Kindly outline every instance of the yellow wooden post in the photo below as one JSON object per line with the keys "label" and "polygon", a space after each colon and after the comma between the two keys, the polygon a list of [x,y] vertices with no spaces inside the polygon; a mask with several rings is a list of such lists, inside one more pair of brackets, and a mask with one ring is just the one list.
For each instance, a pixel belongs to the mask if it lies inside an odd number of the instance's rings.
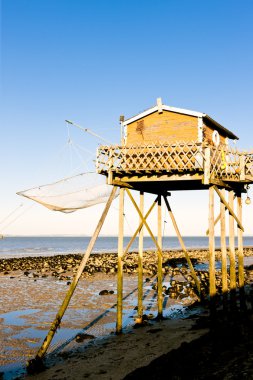
{"label": "yellow wooden post", "polygon": [[[234,218],[232,214],[230,212],[229,217],[229,249],[230,255],[229,253],[230,261],[230,290],[232,291],[236,289],[236,272],[235,251],[235,244],[234,223]],[[229,205],[231,210],[234,210],[234,191],[232,190],[230,191],[229,192]]]}
{"label": "yellow wooden post", "polygon": [[124,227],[124,192],[125,192],[124,188],[120,188],[119,209],[119,221],[118,244],[118,259],[117,282],[117,314],[116,329],[116,333],[119,334],[122,332],[122,320],[123,298],[123,262],[122,258],[123,254],[123,249]]}
{"label": "yellow wooden post", "polygon": [[[221,252],[222,272],[222,293],[225,294],[228,292],[227,271],[227,258],[226,237],[226,227],[225,214],[226,208],[223,202],[220,199],[220,217],[221,237]],[[222,195],[225,197],[226,190],[224,188],[222,191]]]}
{"label": "yellow wooden post", "polygon": [[[162,266],[163,260],[162,256],[158,253],[157,276],[157,282],[158,310],[158,319],[162,319],[163,309],[163,305],[162,284]],[[158,221],[157,240],[158,244],[161,250],[162,248],[162,212],[161,195],[159,195],[157,204],[158,206],[158,212],[157,216],[158,218],[157,223]]]}
{"label": "yellow wooden post", "polygon": [[214,227],[214,188],[213,186],[209,188],[209,292],[211,299],[216,295],[215,271],[215,248]]}
{"label": "yellow wooden post", "polygon": [[[238,228],[238,263],[239,281],[239,285],[240,289],[244,287],[244,264],[243,245],[243,232],[239,226]],[[242,223],[242,202],[241,193],[239,193],[237,197],[237,215],[241,223]]]}
{"label": "yellow wooden post", "polygon": [[[144,228],[142,227],[139,233],[138,262],[138,316],[142,318],[143,312],[143,301],[142,303],[143,297],[143,242]],[[140,210],[143,215],[144,212],[144,193],[140,191]],[[140,219],[140,223],[142,223],[141,217]]]}

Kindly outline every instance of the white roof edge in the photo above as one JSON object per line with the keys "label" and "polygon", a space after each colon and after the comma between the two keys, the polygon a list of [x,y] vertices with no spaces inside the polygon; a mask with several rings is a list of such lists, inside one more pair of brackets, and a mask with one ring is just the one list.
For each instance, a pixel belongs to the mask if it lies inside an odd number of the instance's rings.
{"label": "white roof edge", "polygon": [[[204,117],[207,115],[206,114],[194,111],[178,108],[165,105],[162,105],[162,109],[164,110],[173,112],[187,115],[197,117]],[[126,120],[121,124],[124,126],[125,126],[133,122],[150,114],[154,112],[158,111],[158,106],[155,106],[133,117]]]}

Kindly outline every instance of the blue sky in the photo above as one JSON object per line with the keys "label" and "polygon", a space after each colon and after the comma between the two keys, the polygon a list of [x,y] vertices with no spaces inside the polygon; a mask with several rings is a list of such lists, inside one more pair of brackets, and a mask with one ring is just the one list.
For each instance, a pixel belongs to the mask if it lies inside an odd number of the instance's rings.
{"label": "blue sky", "polygon": [[[129,1],[43,0],[1,0],[1,136],[0,140],[1,180],[0,214],[2,219],[24,200],[15,195],[16,191],[56,180],[71,173],[71,157],[68,147],[64,151],[68,137],[67,129],[64,120],[69,119],[91,129],[115,142],[119,141],[119,115],[131,116],[155,104],[156,98],[161,96],[165,104],[207,113],[240,137],[238,146],[244,149],[253,149],[252,115],[253,83],[253,22],[253,2],[248,0],[237,1],[231,0],[183,0]],[[53,213],[39,206],[34,206],[6,230],[6,234],[91,233],[102,206],[67,216]],[[192,223],[193,205],[198,202],[198,217],[207,224],[207,192],[174,194],[173,204],[184,234],[204,234],[203,228]],[[71,130],[71,138],[85,149],[95,151],[99,142],[78,131]],[[252,207],[245,208],[246,232],[250,234],[253,215]],[[109,223],[103,233],[116,233],[116,223]],[[117,206],[109,219],[115,220]],[[92,218],[92,223],[85,224],[85,220]]]}

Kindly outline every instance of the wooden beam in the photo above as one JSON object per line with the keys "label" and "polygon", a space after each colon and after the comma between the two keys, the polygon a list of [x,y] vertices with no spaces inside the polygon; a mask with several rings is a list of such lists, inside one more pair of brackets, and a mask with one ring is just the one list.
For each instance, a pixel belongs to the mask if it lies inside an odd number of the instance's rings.
{"label": "wooden beam", "polygon": [[67,308],[73,294],[79,281],[81,274],[82,274],[90,255],[103,225],[113,200],[114,200],[117,188],[113,187],[111,194],[107,202],[101,217],[99,221],[91,239],[77,271],[70,285],[69,289],[59,310],[54,320],[46,337],[36,355],[35,360],[39,360],[43,358],[51,342],[58,327],[60,326],[61,320]]}
{"label": "wooden beam", "polygon": [[211,151],[209,147],[204,149],[204,171],[203,184],[207,185],[209,184],[210,174],[210,169]]}
{"label": "wooden beam", "polygon": [[[221,218],[221,213],[219,213],[219,214],[216,218],[214,222],[214,226],[218,223]],[[207,237],[209,234],[209,229],[207,229],[206,234]]]}
{"label": "wooden beam", "polygon": [[131,188],[129,189],[133,188],[133,186],[125,182],[113,179],[112,182],[113,185],[115,186],[127,188]]}
{"label": "wooden beam", "polygon": [[223,188],[230,190],[233,189],[230,185],[223,181],[219,179],[215,179],[211,178],[210,180],[210,184],[222,187]]}
{"label": "wooden beam", "polygon": [[[239,287],[242,288],[244,287],[244,263],[243,244],[243,233],[241,229],[239,228],[237,229],[238,239],[238,262],[239,282]],[[237,212],[239,220],[242,222],[242,201],[241,194],[238,194],[237,197]]]}
{"label": "wooden beam", "polygon": [[216,291],[215,270],[215,248],[214,227],[214,186],[213,186],[209,188],[209,293],[211,298],[215,296],[216,295]]}
{"label": "wooden beam", "polygon": [[[142,219],[139,225],[131,239],[128,244],[125,250],[122,258],[124,259],[125,256],[128,252],[133,242],[138,234],[141,230],[143,226],[144,223]],[[147,219],[153,209],[156,204],[158,198],[155,199],[155,200],[148,211],[144,217],[145,221]]]}
{"label": "wooden beam", "polygon": [[162,250],[161,249],[150,228],[146,221],[146,220],[143,216],[139,209],[139,208],[136,203],[129,189],[126,189],[126,191],[133,204],[141,219],[145,225],[145,226],[149,233],[157,249],[159,255],[163,256]]}
{"label": "wooden beam", "polygon": [[[235,290],[236,288],[236,272],[235,251],[235,243],[234,224],[234,220],[233,215],[234,214],[230,213],[229,218],[229,249],[230,255],[229,253],[230,259],[230,290]],[[229,206],[231,211],[233,211],[234,203],[234,193],[233,191],[229,191]]]}
{"label": "wooden beam", "polygon": [[164,200],[170,217],[172,221],[173,226],[177,235],[179,242],[184,253],[188,264],[191,271],[192,276],[195,282],[195,284],[199,294],[199,296],[201,295],[201,291],[200,284],[199,280],[196,274],[190,258],[187,250],[181,235],[176,221],[167,198],[164,195]]}
{"label": "wooden beam", "polygon": [[[138,317],[142,318],[143,314],[143,301],[142,303],[143,297],[143,238],[144,234],[143,223],[140,217],[140,223],[142,226],[141,230],[139,232],[139,236],[138,257]],[[144,213],[144,193],[140,191],[140,210],[143,215]]]}
{"label": "wooden beam", "polygon": [[118,244],[118,259],[117,282],[117,314],[116,329],[116,333],[119,334],[122,332],[122,320],[123,298],[123,262],[122,258],[123,254],[123,249],[124,227],[124,195],[125,189],[121,187],[120,191],[119,208],[119,221]]}
{"label": "wooden beam", "polygon": [[[213,186],[216,192],[228,210],[230,214],[235,220],[239,228],[244,232],[244,229],[241,222],[240,221],[229,204],[223,196],[220,190],[215,186]],[[234,194],[234,192],[232,191],[228,192]]]}
{"label": "wooden beam", "polygon": [[[163,305],[162,284],[162,262],[163,264],[162,255],[161,254],[160,256],[158,251],[157,273],[157,297],[158,297],[157,301],[158,305],[158,313],[157,317],[158,319],[162,319],[163,309]],[[157,230],[157,241],[160,248],[162,249],[162,210],[161,195],[159,195],[157,205],[158,205],[157,224],[158,229]]]}
{"label": "wooden beam", "polygon": [[128,176],[124,175],[125,171],[122,171],[123,176],[115,178],[114,176],[114,180],[119,179],[123,182],[128,182],[126,183],[133,182],[154,182],[162,181],[160,182],[167,181],[184,181],[199,180],[201,181],[203,177],[203,174],[196,173],[194,174],[168,174],[170,173],[164,174],[156,174],[156,172],[152,171],[153,174],[148,175],[146,174],[146,170],[143,170],[143,174],[141,176],[137,176],[132,173],[132,174]]}
{"label": "wooden beam", "polygon": [[[220,218],[221,238],[221,252],[222,272],[222,293],[225,294],[228,292],[227,270],[227,258],[226,237],[226,230],[225,211],[226,209],[224,203],[223,203],[220,198]],[[222,192],[223,197],[225,198],[226,189],[223,189]]]}

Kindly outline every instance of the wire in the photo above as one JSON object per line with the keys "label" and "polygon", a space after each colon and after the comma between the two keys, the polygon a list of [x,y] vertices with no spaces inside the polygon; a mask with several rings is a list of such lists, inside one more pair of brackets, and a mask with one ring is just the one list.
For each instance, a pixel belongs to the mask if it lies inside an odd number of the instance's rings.
{"label": "wire", "polygon": [[2,224],[7,220],[8,220],[10,216],[14,214],[19,208],[23,206],[23,203],[22,203],[17,207],[5,217],[0,221],[0,225]]}

